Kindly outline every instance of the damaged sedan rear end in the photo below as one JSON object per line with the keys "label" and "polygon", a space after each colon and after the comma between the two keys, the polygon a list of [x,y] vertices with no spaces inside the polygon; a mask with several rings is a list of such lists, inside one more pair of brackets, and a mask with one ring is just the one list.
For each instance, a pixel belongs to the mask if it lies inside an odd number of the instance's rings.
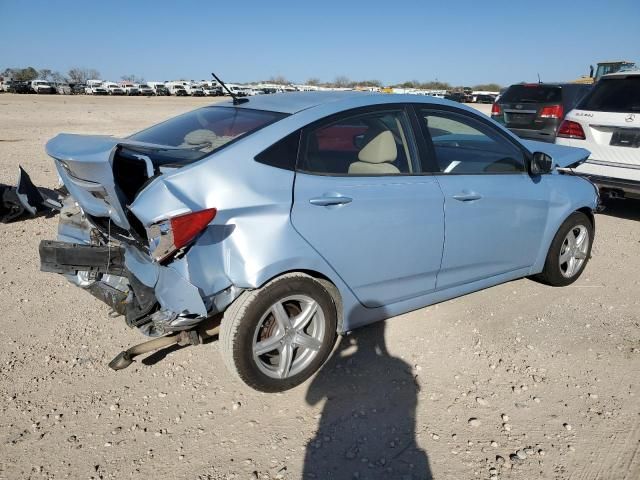
{"label": "damaged sedan rear end", "polygon": [[[239,165],[221,156],[214,169],[204,158],[214,157],[243,137],[282,118],[285,114],[220,107],[208,107],[181,116],[124,139],[110,137],[61,134],[46,144],[47,153],[54,158],[58,172],[69,192],[61,213],[57,241],[42,241],[40,248],[42,270],[66,275],[69,280],[105,302],[118,314],[124,315],[127,324],[150,336],[161,336],[168,333],[192,328],[205,319],[222,311],[248,285],[236,286],[229,276],[229,249],[223,247],[223,241],[234,228],[226,222],[243,207],[232,202],[248,184]],[[278,205],[243,205],[254,209],[277,211]],[[283,198],[283,213],[289,210],[290,186]],[[185,175],[191,166],[199,171]],[[254,201],[262,197],[257,191]],[[192,179],[200,179],[195,186]]]}

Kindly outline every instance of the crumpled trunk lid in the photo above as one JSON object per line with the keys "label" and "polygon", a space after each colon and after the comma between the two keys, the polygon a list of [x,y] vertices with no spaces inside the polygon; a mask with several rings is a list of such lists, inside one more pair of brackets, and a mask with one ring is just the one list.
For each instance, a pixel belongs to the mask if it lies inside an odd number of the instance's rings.
{"label": "crumpled trunk lid", "polygon": [[69,191],[86,213],[92,216],[110,218],[114,224],[123,229],[129,230],[131,226],[124,208],[124,198],[115,183],[112,164],[115,151],[122,139],[107,136],[60,134],[48,142],[45,147],[47,154],[54,158],[57,170],[63,182]]}
{"label": "crumpled trunk lid", "polygon": [[55,159],[56,167],[64,184],[86,214],[90,215],[95,223],[101,223],[129,233],[136,239],[144,237],[143,226],[128,208],[140,192],[152,179],[193,162],[199,158],[200,153],[187,149],[157,145],[109,136],[91,135],[60,134],[47,143],[46,152]]}

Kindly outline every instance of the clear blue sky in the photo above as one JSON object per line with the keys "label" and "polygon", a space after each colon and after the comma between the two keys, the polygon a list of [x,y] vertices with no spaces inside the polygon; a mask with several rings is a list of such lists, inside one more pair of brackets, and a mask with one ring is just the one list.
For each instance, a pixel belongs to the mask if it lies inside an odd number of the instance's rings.
{"label": "clear blue sky", "polygon": [[149,81],[179,78],[196,79],[208,78],[212,70],[227,81],[243,82],[281,75],[299,83],[312,76],[329,81],[342,74],[354,79],[378,79],[387,84],[408,80],[438,80],[467,85],[493,81],[503,84],[535,80],[538,72],[544,80],[569,80],[588,72],[588,65],[606,59],[629,59],[640,62],[640,0],[524,0],[372,1],[326,0],[304,1],[144,0],[134,1],[0,0],[0,68],[31,66],[65,72],[75,65],[99,70],[104,79],[118,80],[122,74],[135,74]]}

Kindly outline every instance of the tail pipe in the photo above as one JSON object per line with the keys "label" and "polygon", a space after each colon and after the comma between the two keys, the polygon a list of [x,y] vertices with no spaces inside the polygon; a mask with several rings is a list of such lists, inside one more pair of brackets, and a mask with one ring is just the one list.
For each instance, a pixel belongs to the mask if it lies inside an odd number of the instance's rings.
{"label": "tail pipe", "polygon": [[200,344],[205,339],[218,335],[220,327],[220,323],[218,319],[213,325],[207,326],[204,325],[199,328],[181,332],[171,335],[150,340],[133,346],[126,350],[121,352],[108,364],[110,368],[116,371],[124,369],[131,365],[137,356],[174,345],[179,345],[183,346]]}

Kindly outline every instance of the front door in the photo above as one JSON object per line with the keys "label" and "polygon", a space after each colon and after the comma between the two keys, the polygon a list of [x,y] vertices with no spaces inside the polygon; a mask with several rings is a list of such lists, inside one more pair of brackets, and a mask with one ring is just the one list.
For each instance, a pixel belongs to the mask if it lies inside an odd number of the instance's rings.
{"label": "front door", "polygon": [[549,207],[549,193],[544,177],[533,178],[527,174],[524,153],[518,146],[492,125],[468,115],[445,111],[421,109],[418,115],[435,159],[436,176],[445,197],[445,244],[441,268],[437,282],[438,290],[530,267],[537,257]]}

